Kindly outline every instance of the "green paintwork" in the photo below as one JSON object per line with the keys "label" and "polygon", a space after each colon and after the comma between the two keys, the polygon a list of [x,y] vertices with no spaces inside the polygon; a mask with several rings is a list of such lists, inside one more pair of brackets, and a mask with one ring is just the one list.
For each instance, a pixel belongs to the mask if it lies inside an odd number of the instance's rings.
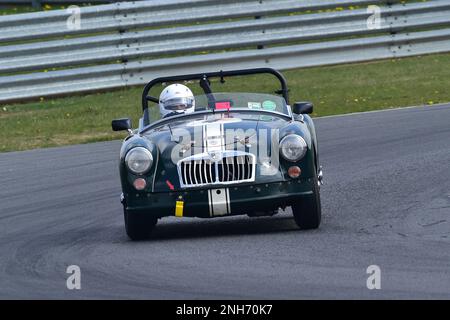
{"label": "green paintwork", "polygon": [[[282,207],[290,206],[294,201],[299,201],[299,197],[307,197],[312,196],[312,184],[316,182],[311,178],[305,178],[288,181],[259,184],[240,184],[230,188],[231,208],[233,215],[246,214],[249,212],[272,210]],[[158,217],[171,216],[175,215],[175,202],[181,198],[184,202],[184,217],[193,217],[210,218],[208,202],[208,197],[207,190],[203,189],[197,189],[186,191],[177,192],[145,193],[146,192],[125,194],[127,201],[127,208],[130,212],[138,214],[151,214]]]}

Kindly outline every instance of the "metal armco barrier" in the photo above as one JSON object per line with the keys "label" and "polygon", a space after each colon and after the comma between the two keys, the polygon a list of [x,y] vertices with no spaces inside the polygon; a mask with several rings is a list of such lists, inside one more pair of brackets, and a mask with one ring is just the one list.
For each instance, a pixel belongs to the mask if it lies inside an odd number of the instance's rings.
{"label": "metal armco barrier", "polygon": [[[80,8],[79,29],[70,24],[76,13],[61,10],[4,16],[0,16],[0,103],[50,96],[64,95],[143,84],[156,77],[166,75],[269,66],[280,69],[336,64],[446,52],[450,51],[450,0],[436,0],[424,2],[397,2],[358,0],[348,1],[326,0],[232,0],[228,1],[210,0],[152,0],[109,4]],[[377,5],[381,9],[379,18],[373,26],[367,22],[377,18],[373,11],[367,9],[369,5]]]}
{"label": "metal armco barrier", "polygon": [[[116,2],[115,0],[0,0],[0,5],[29,5],[35,8],[41,8],[43,4],[51,4],[49,5],[58,4],[64,5],[83,4],[100,4]],[[137,1],[142,1],[140,0],[134,0]]]}

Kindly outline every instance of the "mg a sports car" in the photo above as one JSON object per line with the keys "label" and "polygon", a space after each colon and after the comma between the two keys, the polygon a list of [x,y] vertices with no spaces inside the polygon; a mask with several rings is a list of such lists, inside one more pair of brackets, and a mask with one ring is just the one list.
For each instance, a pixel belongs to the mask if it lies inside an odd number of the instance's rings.
{"label": "mg a sports car", "polygon": [[[113,120],[112,127],[114,131],[125,130],[129,132],[120,150],[120,176],[122,188],[121,201],[123,205],[126,232],[133,241],[147,238],[159,219],[166,216],[210,218],[244,214],[251,216],[275,215],[280,208],[291,207],[295,221],[301,230],[319,228],[321,217],[320,188],[322,180],[322,171],[319,164],[318,147],[314,125],[310,115],[314,106],[309,102],[299,102],[289,105],[287,82],[282,74],[272,68],[226,71],[157,78],[147,84],[142,95],[143,114],[137,129],[132,129],[131,120],[127,118]],[[233,92],[213,92],[210,80],[214,78],[222,83],[229,77],[268,74],[274,76],[282,87],[273,94]],[[152,121],[151,102],[160,106],[162,118]],[[162,86],[163,90],[159,98],[150,95],[150,90]],[[202,94],[195,95],[182,82],[188,84]],[[166,112],[162,107],[176,100]],[[173,90],[174,96],[166,98]]]}

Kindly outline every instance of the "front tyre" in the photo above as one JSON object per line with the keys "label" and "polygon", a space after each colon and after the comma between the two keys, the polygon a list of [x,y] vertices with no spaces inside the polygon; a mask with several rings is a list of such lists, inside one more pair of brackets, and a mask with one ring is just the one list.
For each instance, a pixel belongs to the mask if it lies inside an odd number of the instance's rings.
{"label": "front tyre", "polygon": [[148,239],[150,236],[152,231],[156,225],[158,219],[144,214],[132,214],[124,208],[124,216],[126,233],[131,240],[136,241]]}
{"label": "front tyre", "polygon": [[304,230],[311,229],[316,229],[319,227],[321,220],[321,210],[320,189],[317,177],[315,177],[313,182],[313,194],[308,196],[299,198],[297,202],[292,205],[293,214],[295,221],[299,228]]}

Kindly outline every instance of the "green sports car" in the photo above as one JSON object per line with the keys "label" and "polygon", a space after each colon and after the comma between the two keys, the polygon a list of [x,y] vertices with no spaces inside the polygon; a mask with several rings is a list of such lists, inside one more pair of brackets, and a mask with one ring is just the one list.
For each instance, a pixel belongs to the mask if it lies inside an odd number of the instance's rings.
{"label": "green sports car", "polygon": [[[319,228],[321,217],[320,187],[322,182],[322,171],[319,164],[318,145],[313,121],[309,115],[314,107],[308,101],[289,104],[287,83],[282,74],[274,69],[263,68],[246,70],[224,71],[157,78],[147,84],[142,96],[143,112],[138,129],[132,129],[130,118],[113,120],[112,127],[114,131],[127,130],[129,134],[125,139],[121,148],[119,169],[122,188],[121,201],[123,205],[126,231],[131,240],[147,239],[159,219],[166,216],[211,218],[243,214],[254,216],[275,215],[279,208],[291,207],[295,221],[301,229]],[[212,92],[210,79],[219,79],[222,84],[228,77],[263,74],[274,75],[282,87],[275,94],[232,92]],[[171,108],[172,112],[157,120],[150,121],[149,103],[162,105],[164,101],[149,95],[151,89],[160,86],[181,82],[198,87],[202,94],[177,100],[178,104]],[[195,101],[195,105],[190,103],[191,112],[183,111],[184,101]]]}

